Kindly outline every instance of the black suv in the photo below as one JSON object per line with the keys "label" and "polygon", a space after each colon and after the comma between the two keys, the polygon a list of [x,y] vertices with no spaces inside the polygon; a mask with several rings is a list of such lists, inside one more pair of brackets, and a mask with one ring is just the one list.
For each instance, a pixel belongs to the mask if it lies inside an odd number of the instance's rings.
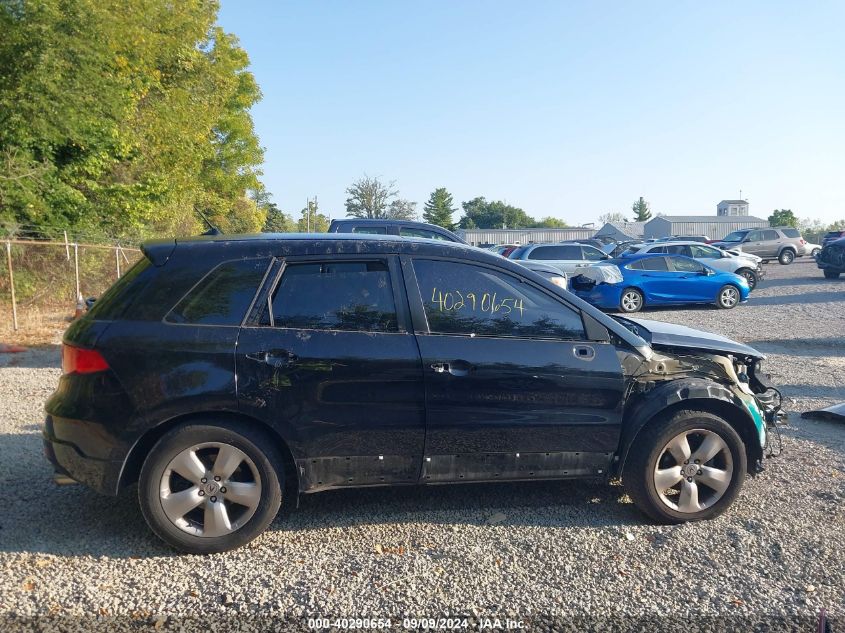
{"label": "black suv", "polygon": [[352,233],[374,235],[396,235],[404,237],[435,239],[465,244],[466,242],[450,231],[439,226],[426,223],[407,220],[381,219],[337,219],[332,221],[328,230],[329,233]]}
{"label": "black suv", "polygon": [[767,429],[779,416],[779,397],[760,373],[761,354],[748,346],[684,327],[607,316],[546,279],[512,262],[480,249],[422,239],[325,234],[321,236],[222,236],[152,242],[143,246],[144,257],[64,334],[63,376],[46,405],[45,452],[59,472],[111,496],[137,480],[141,509],[154,532],[174,547],[197,554],[227,550],[252,540],[268,526],[283,502],[296,505],[296,495],[341,487],[492,481],[620,477],[637,506],[655,521],[670,522],[710,518],[724,511],[736,497],[747,472],[758,472],[767,449]]}

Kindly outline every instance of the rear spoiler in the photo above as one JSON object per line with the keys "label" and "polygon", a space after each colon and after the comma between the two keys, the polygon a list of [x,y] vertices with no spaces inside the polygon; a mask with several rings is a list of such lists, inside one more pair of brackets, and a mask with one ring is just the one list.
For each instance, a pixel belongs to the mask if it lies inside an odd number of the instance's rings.
{"label": "rear spoiler", "polygon": [[152,262],[154,266],[159,267],[163,266],[169,259],[176,247],[176,239],[151,240],[140,245],[141,252]]}

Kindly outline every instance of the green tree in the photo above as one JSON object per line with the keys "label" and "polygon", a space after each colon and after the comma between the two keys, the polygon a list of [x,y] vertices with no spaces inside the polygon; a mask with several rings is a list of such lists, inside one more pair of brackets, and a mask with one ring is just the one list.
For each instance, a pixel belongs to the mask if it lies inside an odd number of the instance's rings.
{"label": "green tree", "polygon": [[632,206],[632,210],[634,214],[633,221],[636,222],[645,222],[651,219],[650,205],[645,201],[643,197],[640,197]]}
{"label": "green tree", "polygon": [[527,228],[535,225],[535,220],[529,216],[521,209],[500,201],[488,201],[483,197],[477,197],[471,200],[462,203],[464,214],[459,223],[460,228],[500,229],[505,228]]}
{"label": "green tree", "polygon": [[392,200],[385,215],[390,219],[415,220],[417,219],[416,203],[402,198],[397,198]]}
{"label": "green tree", "polygon": [[391,200],[398,196],[398,191],[395,187],[395,181],[385,184],[380,181],[378,177],[365,176],[351,184],[346,190],[348,197],[345,204],[347,216],[361,218],[387,218]]}
{"label": "green tree", "polygon": [[297,225],[289,214],[284,213],[275,203],[266,203],[266,219],[262,231],[272,233],[280,233],[293,232],[298,230]]}
{"label": "green tree", "polygon": [[788,209],[773,210],[775,211],[769,216],[768,220],[771,226],[783,226],[798,227],[799,221],[792,211]]}
{"label": "green tree", "polygon": [[548,216],[532,225],[537,228],[567,228],[569,227],[568,223],[564,220],[550,216]]}
{"label": "green tree", "polygon": [[319,213],[319,208],[316,200],[309,200],[307,206],[300,211],[301,218],[297,221],[297,230],[300,232],[323,233],[327,232],[330,224],[330,220],[326,215]]}
{"label": "green tree", "polygon": [[0,3],[0,161],[0,219],[134,237],[199,231],[201,209],[226,232],[261,229],[267,208],[257,203],[263,192],[259,167],[264,159],[248,109],[260,99],[260,90],[248,69],[249,59],[234,37],[215,24],[218,2],[171,2],[167,0],[77,0],[36,0]]}
{"label": "green tree", "polygon": [[425,222],[443,227],[449,230],[453,230],[455,226],[452,215],[457,210],[453,205],[453,198],[446,188],[436,188],[431,194],[428,201],[424,205],[424,209],[423,218]]}

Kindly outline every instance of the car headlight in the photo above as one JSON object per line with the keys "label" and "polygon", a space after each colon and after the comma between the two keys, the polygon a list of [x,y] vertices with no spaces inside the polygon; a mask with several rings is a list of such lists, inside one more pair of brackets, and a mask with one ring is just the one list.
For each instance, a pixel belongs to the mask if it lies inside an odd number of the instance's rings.
{"label": "car headlight", "polygon": [[567,278],[562,276],[553,276],[548,279],[554,284],[565,289],[567,288]]}

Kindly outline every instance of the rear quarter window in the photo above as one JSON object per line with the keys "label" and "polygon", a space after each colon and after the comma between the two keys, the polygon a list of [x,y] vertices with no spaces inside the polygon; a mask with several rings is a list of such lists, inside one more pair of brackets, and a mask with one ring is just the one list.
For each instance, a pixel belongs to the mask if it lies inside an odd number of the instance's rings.
{"label": "rear quarter window", "polygon": [[94,304],[88,313],[90,318],[98,320],[112,320],[120,318],[126,311],[129,306],[136,297],[140,288],[146,285],[152,274],[152,265],[149,259],[142,257],[139,261],[120,277]]}
{"label": "rear quarter window", "polygon": [[213,325],[240,325],[264,277],[270,262],[269,258],[233,260],[221,263],[204,276],[168,313],[165,320],[171,323]]}

